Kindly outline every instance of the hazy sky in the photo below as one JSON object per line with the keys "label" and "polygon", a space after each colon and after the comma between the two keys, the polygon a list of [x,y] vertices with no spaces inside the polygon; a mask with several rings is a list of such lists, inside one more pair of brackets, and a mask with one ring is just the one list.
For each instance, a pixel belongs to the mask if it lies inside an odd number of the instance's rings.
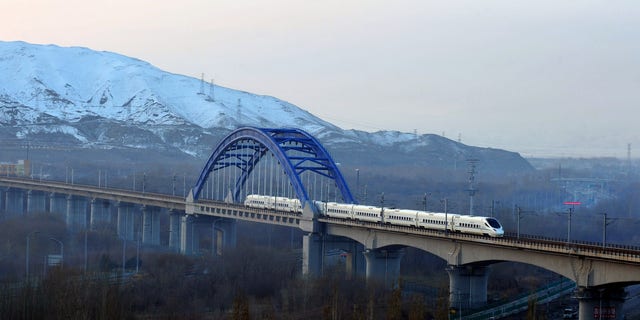
{"label": "hazy sky", "polygon": [[364,1],[336,0],[309,1],[295,0],[230,1],[198,0],[165,1],[157,0],[1,0],[0,5],[0,40],[87,47],[137,57],[167,71],[215,81],[219,85],[283,99],[346,129],[353,128],[369,131],[386,130],[441,134],[467,144],[508,149],[529,156],[545,155],[562,156],[596,155],[626,157],[628,143],[632,143],[632,157],[640,156],[640,121],[640,2],[636,0],[435,1],[425,0]]}

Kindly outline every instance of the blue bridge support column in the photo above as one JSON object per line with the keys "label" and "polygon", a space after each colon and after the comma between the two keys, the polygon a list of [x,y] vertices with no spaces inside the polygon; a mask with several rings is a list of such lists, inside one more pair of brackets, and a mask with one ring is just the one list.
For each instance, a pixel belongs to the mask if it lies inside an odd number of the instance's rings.
{"label": "blue bridge support column", "polygon": [[71,195],[67,195],[67,203],[66,222],[68,227],[73,231],[79,231],[84,230],[88,227],[87,220],[87,202],[86,198]]}
{"label": "blue bridge support column", "polygon": [[579,302],[579,313],[578,315],[580,320],[618,319],[624,319],[623,310],[623,305],[627,295],[625,289],[621,287],[601,287],[592,288],[580,287],[575,290],[575,295]]}
{"label": "blue bridge support column", "polygon": [[94,198],[91,200],[90,213],[90,226],[92,230],[96,230],[99,226],[103,227],[108,226],[111,222],[111,205],[110,201],[104,199]]}
{"label": "blue bridge support column", "polygon": [[160,216],[158,208],[147,206],[142,206],[141,210],[142,210],[143,221],[142,230],[142,244],[159,245],[160,243]]}
{"label": "blue bridge support column", "polygon": [[399,285],[400,267],[400,262],[405,253],[403,249],[384,248],[382,249],[368,249],[363,253],[366,260],[366,277],[368,281],[373,280],[384,284],[385,288],[395,288]]}
{"label": "blue bridge support column", "polygon": [[117,210],[117,233],[120,238],[128,240],[134,240],[134,227],[135,221],[134,217],[135,211],[135,206],[132,204],[123,202],[119,202],[116,204]]}
{"label": "blue bridge support column", "polygon": [[169,247],[172,251],[176,252],[180,252],[181,244],[180,246],[181,240],[180,234],[181,224],[181,219],[185,214],[185,212],[172,209],[168,210],[169,216]]}
{"label": "blue bridge support column", "polygon": [[32,190],[28,190],[27,193],[27,211],[26,209],[27,214],[42,213],[47,212],[47,198],[44,192]]}
{"label": "blue bridge support column", "polygon": [[485,306],[487,302],[487,288],[489,267],[482,265],[466,265],[462,266],[448,265],[446,270],[449,275],[450,284],[449,291],[449,297],[450,307],[459,310],[463,310]]}
{"label": "blue bridge support column", "polygon": [[8,188],[5,193],[5,208],[6,216],[10,217],[11,216],[24,215],[24,206],[25,194],[24,190],[20,189],[12,188]]}
{"label": "blue bridge support column", "polygon": [[51,193],[49,195],[49,212],[56,215],[63,216],[66,214],[67,210],[67,202],[66,195],[63,194]]}

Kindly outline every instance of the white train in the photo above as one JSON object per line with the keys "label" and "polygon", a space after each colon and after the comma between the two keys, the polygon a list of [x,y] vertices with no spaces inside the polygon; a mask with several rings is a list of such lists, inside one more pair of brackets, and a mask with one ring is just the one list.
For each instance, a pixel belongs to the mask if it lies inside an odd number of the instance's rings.
{"label": "white train", "polygon": [[291,212],[302,212],[301,202],[297,199],[293,199],[284,197],[279,197],[259,195],[252,195],[247,196],[244,202],[245,206],[257,208],[261,208],[268,209]]}
{"label": "white train", "polygon": [[[498,220],[492,217],[474,216],[441,213],[404,209],[394,209],[363,205],[313,201],[314,205],[318,208],[321,214],[334,218],[373,222],[422,228],[474,234],[496,237],[504,236],[504,230]],[[244,203],[246,206],[292,212],[302,212],[300,200],[290,198],[259,195],[248,195]]]}

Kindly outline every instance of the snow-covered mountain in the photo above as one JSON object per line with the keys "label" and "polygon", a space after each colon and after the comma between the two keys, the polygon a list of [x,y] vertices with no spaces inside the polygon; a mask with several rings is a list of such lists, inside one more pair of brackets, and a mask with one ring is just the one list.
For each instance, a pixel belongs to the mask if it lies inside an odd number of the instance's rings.
{"label": "snow-covered mountain", "polygon": [[0,100],[5,110],[0,117],[1,124],[29,124],[55,120],[75,122],[85,117],[92,116],[145,125],[182,125],[188,123],[204,128],[233,128],[242,124],[268,127],[279,126],[284,123],[302,127],[313,132],[325,128],[338,129],[332,125],[289,103],[272,97],[256,95],[206,83],[194,78],[165,72],[143,61],[108,52],[99,52],[77,47],[65,48],[52,45],[34,45],[21,42],[0,42]]}
{"label": "snow-covered mountain", "polygon": [[[24,139],[48,141],[89,147],[172,148],[194,156],[206,157],[217,140],[231,130],[240,126],[279,127],[298,127],[319,138],[324,144],[338,149],[361,148],[390,148],[399,152],[415,152],[431,148],[447,146],[441,155],[450,153],[463,158],[484,149],[471,147],[434,135],[417,136],[409,133],[387,132],[369,133],[339,128],[290,103],[273,97],[253,94],[203,82],[199,79],[171,73],[159,69],[146,62],[114,53],[94,51],[86,48],[28,44],[24,42],[0,42],[0,139]],[[508,153],[519,159],[517,154]]]}

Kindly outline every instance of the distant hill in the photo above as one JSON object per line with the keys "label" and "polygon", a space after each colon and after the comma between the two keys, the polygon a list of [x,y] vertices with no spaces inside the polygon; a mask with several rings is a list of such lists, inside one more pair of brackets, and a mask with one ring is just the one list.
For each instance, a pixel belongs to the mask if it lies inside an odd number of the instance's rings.
{"label": "distant hill", "polygon": [[123,150],[149,150],[205,159],[219,140],[232,130],[241,126],[274,127],[296,127],[307,131],[318,138],[340,160],[354,165],[365,164],[378,166],[395,165],[427,166],[433,168],[449,168],[470,158],[479,159],[483,169],[494,174],[516,174],[533,170],[532,166],[517,153],[497,149],[468,146],[433,134],[417,135],[392,131],[368,132],[341,129],[288,102],[273,97],[253,94],[203,82],[198,79],[163,71],[144,61],[109,52],[100,52],[78,47],[65,48],[53,45],[37,45],[20,42],[0,42],[0,145],[40,145],[51,148],[111,149],[114,156]]}

